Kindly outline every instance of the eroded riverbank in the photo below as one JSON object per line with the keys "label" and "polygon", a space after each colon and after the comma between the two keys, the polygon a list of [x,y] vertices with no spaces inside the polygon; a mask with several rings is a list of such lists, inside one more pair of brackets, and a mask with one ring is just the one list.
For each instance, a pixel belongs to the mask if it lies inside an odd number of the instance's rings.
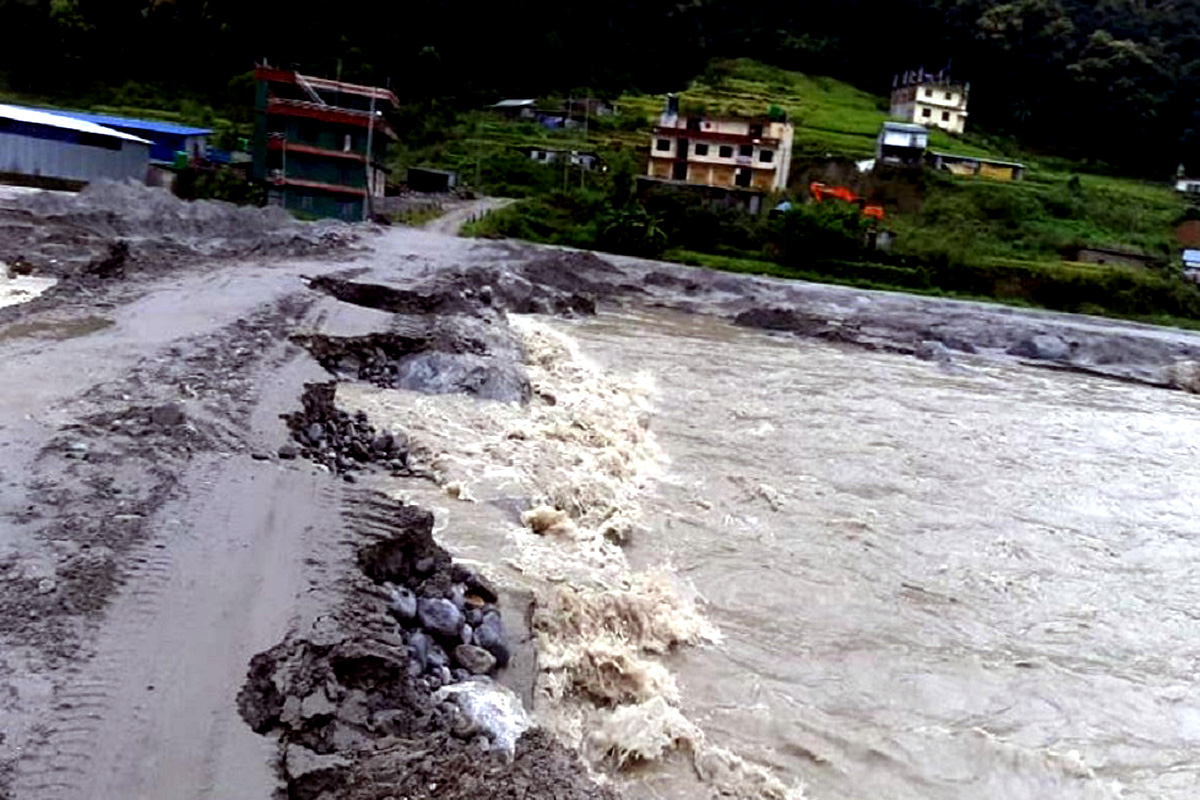
{"label": "eroded riverbank", "polygon": [[[125,274],[65,269],[61,286],[25,308],[6,309],[0,340],[11,393],[6,409],[4,562],[19,625],[6,631],[7,751],[21,797],[120,796],[261,797],[273,783],[272,769],[315,769],[359,787],[376,775],[412,794],[433,774],[457,776],[427,793],[535,790],[531,776],[550,770],[581,796],[601,793],[564,745],[534,733],[514,760],[479,761],[479,732],[454,727],[453,700],[437,699],[427,649],[420,674],[407,676],[415,629],[389,611],[393,591],[365,573],[359,556],[370,543],[411,535],[403,502],[435,511],[434,541],[469,572],[496,581],[506,634],[528,654],[497,674],[565,744],[576,747],[600,774],[625,775],[641,761],[663,761],[643,777],[652,791],[740,792],[749,797],[781,797],[803,783],[837,788],[834,772],[887,792],[921,770],[894,757],[867,776],[849,767],[863,743],[822,744],[778,729],[797,707],[773,705],[779,680],[822,709],[821,693],[804,676],[742,659],[730,673],[722,636],[749,653],[755,643],[810,640],[823,620],[761,602],[770,618],[729,617],[740,575],[757,584],[765,565],[802,550],[784,541],[798,519],[808,548],[845,515],[806,490],[822,480],[872,508],[904,495],[906,482],[968,498],[971,481],[936,469],[936,431],[962,428],[944,409],[970,406],[981,419],[1013,406],[1014,433],[972,445],[1040,486],[1056,475],[1084,496],[1097,471],[1074,472],[1036,448],[1042,436],[1064,460],[1083,429],[1100,436],[1128,403],[1066,415],[1067,432],[1040,424],[1017,436],[1025,412],[1053,420],[1075,395],[1046,393],[1051,385],[1110,400],[1122,391],[1150,393],[1168,417],[1186,395],[1018,366],[1022,360],[1169,387],[1198,350],[1190,334],[1097,320],[710,273],[675,266],[395,230],[382,235],[365,228],[359,248],[306,245],[304,260],[207,261],[191,251],[192,270],[152,268],[166,251],[135,242]],[[232,702],[256,653],[312,654],[296,642],[320,634],[329,671],[307,717],[289,715],[283,748],[250,732]],[[303,384],[334,379],[347,419],[315,432],[300,411]],[[912,538],[868,546],[862,533],[849,538],[867,554],[845,577],[892,576]],[[763,714],[726,725],[722,703],[705,693],[735,681],[767,693],[736,701]],[[922,436],[858,452],[852,436],[907,417]],[[1023,524],[1021,507],[1001,502],[1012,487],[1000,467],[975,479],[1000,516]],[[694,564],[715,529],[728,548],[730,529],[711,507],[722,508],[750,550]],[[924,572],[877,601],[915,603],[941,594]],[[744,471],[699,499],[672,494],[673,481]],[[942,509],[969,540],[975,504],[939,503],[922,493],[918,502]],[[338,671],[335,649],[366,642],[375,667]],[[821,420],[828,444],[790,454],[771,445],[806,440],[803,422]],[[913,727],[869,716],[873,738],[893,730],[901,748],[915,748]],[[1153,434],[1136,426],[1108,431],[1114,454]],[[120,234],[97,230],[88,264],[104,264]],[[574,327],[546,319],[585,319],[598,309],[633,314]],[[821,685],[874,664],[832,661]],[[1169,478],[1177,450],[1143,454]],[[807,458],[813,458],[811,481],[779,486]],[[299,703],[315,695],[315,672],[300,670]],[[440,762],[427,746],[447,735],[456,756]],[[408,707],[428,710],[429,726],[400,724]],[[447,640],[437,643],[451,673],[464,667]],[[866,486],[873,470],[892,476],[885,493]],[[790,618],[800,626],[776,639],[772,620]],[[926,601],[906,624],[919,630],[932,608]],[[860,635],[842,624],[826,633],[828,642]],[[872,707],[885,699],[864,683],[860,702]],[[1089,502],[1066,504],[1055,505],[1092,520]],[[791,409],[792,393],[829,405]],[[335,433],[352,443],[328,452],[321,442]],[[709,502],[695,521],[677,503]],[[1047,556],[1071,562],[1082,552],[1070,547]],[[376,691],[390,674],[404,692]],[[749,404],[746,419],[716,413]],[[970,624],[1007,630],[986,614]],[[687,311],[699,331],[671,321]],[[674,406],[683,390],[696,402]]]}

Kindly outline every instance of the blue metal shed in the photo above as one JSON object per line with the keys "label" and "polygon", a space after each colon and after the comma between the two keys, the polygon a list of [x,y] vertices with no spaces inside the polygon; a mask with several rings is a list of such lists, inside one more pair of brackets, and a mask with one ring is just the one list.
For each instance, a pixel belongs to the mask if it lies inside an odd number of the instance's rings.
{"label": "blue metal shed", "polygon": [[183,151],[193,158],[205,156],[206,138],[213,130],[173,123],[70,111],[55,110],[51,113],[93,123],[148,139],[152,142],[150,157],[152,161],[169,163],[173,161],[176,152]]}

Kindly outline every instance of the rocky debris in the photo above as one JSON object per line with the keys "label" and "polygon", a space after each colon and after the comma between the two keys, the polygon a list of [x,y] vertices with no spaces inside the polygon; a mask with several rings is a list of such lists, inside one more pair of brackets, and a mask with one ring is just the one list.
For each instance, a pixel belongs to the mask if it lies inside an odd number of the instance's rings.
{"label": "rocky debris", "polygon": [[[358,561],[363,573],[379,586],[387,600],[389,613],[403,629],[401,633],[414,659],[431,678],[444,677],[441,669],[462,669],[473,674],[489,673],[507,665],[510,656],[508,641],[496,603],[498,598],[494,589],[482,576],[454,563],[445,552],[421,532],[432,527],[432,518],[408,510],[407,529],[418,533],[405,533],[367,546],[360,551]],[[484,667],[485,661],[475,650],[484,650],[493,660]],[[461,645],[469,645],[472,649],[458,652]]]}
{"label": "rocky debris", "polygon": [[454,659],[456,663],[473,675],[485,675],[491,672],[497,666],[497,660],[495,656],[481,647],[469,644],[460,644],[454,648]]}
{"label": "rocky debris", "polygon": [[321,464],[335,474],[344,474],[365,469],[372,464],[384,466],[394,474],[409,475],[407,442],[403,436],[379,432],[369,423],[364,412],[352,415],[335,407],[336,382],[306,384],[302,398],[303,411],[283,415],[295,444],[286,444],[278,450],[280,458],[289,459],[301,456]]}
{"label": "rocky debris", "polygon": [[1183,360],[1170,365],[1166,371],[1166,383],[1174,388],[1193,393],[1200,394],[1200,361],[1192,360]]}
{"label": "rocky debris", "polygon": [[914,351],[915,357],[921,360],[947,364],[952,362],[952,356],[948,348],[942,342],[929,340],[926,340],[919,343]]}
{"label": "rocky debris", "polygon": [[792,309],[772,307],[757,307],[740,312],[732,319],[736,325],[772,331],[788,332],[807,337],[828,341],[865,344],[858,335],[858,328],[855,324],[834,320],[821,319],[807,313]]}
{"label": "rocky debris", "polygon": [[289,800],[382,800],[395,797],[476,800],[480,797],[577,800],[616,797],[612,792],[593,785],[577,757],[540,731],[532,728],[517,696],[484,675],[497,669],[501,661],[484,642],[506,646],[494,590],[479,576],[458,564],[432,539],[433,515],[419,508],[380,499],[360,504],[361,524],[375,533],[375,540],[358,550],[358,566],[372,591],[360,587],[351,591],[335,625],[316,626],[254,657],[238,700],[239,712],[254,731],[277,737],[279,766]]}
{"label": "rocky debris", "polygon": [[526,403],[531,393],[519,343],[503,320],[484,320],[463,316],[449,319],[434,317],[398,317],[396,330],[356,337],[303,336],[293,339],[306,348],[323,367],[337,377],[366,381],[383,388],[397,388],[433,394],[464,393],[486,399]]}
{"label": "rocky debris", "polygon": [[444,598],[421,598],[418,602],[418,608],[417,615],[422,625],[431,632],[436,633],[448,638],[457,637],[465,622],[465,617],[452,601]]}
{"label": "rocky debris", "polygon": [[151,409],[149,416],[149,420],[151,424],[163,426],[174,426],[182,424],[186,419],[183,407],[177,403],[168,403]]}
{"label": "rocky debris", "polygon": [[1024,358],[1053,361],[1066,361],[1070,356],[1074,348],[1057,336],[1045,334],[1037,334],[1022,339],[1011,345],[1005,352],[1009,355]]}
{"label": "rocky debris", "polygon": [[5,277],[12,278],[31,275],[34,271],[34,265],[20,256],[16,256],[7,263],[3,264]]}
{"label": "rocky debris", "polygon": [[[589,315],[595,312],[597,296],[589,288],[615,294],[619,289],[608,289],[603,283],[594,283],[564,267],[553,283],[531,278],[522,273],[526,265],[509,269],[496,267],[441,272],[412,285],[401,287],[361,282],[330,276],[323,276],[309,280],[309,288],[326,293],[344,302],[393,313],[409,315],[460,315],[486,317],[489,310],[519,313],[538,313],[565,316]],[[545,260],[533,260],[533,271],[543,276],[553,273]]]}
{"label": "rocky debris", "polygon": [[289,796],[317,798],[327,793],[336,791],[344,782],[351,765],[350,761],[335,754],[320,755],[301,745],[289,745],[285,752],[284,767],[289,778],[288,783]]}
{"label": "rocky debris", "polygon": [[123,240],[119,240],[110,245],[108,252],[105,256],[89,263],[84,269],[85,273],[104,279],[124,278],[125,274],[125,265],[129,258],[129,244]]}
{"label": "rocky debris", "polygon": [[[517,267],[520,275],[534,285],[547,286],[574,293],[585,293],[596,298],[620,294],[639,293],[643,291],[642,286],[622,280],[625,274],[592,252],[563,250],[559,251],[542,251]],[[616,279],[620,283],[609,283]]]}
{"label": "rocky debris", "polygon": [[184,265],[196,257],[233,257],[274,254],[295,256],[346,248],[357,240],[357,229],[340,222],[299,223],[278,207],[254,208],[213,201],[183,201],[166,190],[134,182],[100,181],[92,182],[79,193],[37,192],[0,205],[0,261],[25,265],[29,272],[74,280],[58,288],[62,291],[76,284],[99,284],[139,271],[163,271]]}
{"label": "rocky debris", "polygon": [[530,726],[530,720],[520,700],[513,691],[492,681],[473,679],[441,688],[435,695],[435,699],[453,698],[462,716],[455,724],[461,735],[467,735],[484,732],[497,749],[511,759],[515,754],[517,740]]}

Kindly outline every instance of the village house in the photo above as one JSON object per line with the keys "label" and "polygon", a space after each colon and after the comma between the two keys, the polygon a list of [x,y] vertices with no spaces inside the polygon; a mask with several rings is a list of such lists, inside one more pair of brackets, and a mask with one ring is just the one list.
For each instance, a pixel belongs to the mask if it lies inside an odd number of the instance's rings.
{"label": "village house", "polygon": [[942,129],[954,134],[963,134],[966,125],[969,84],[953,83],[945,72],[929,76],[922,70],[908,72],[894,77],[889,115],[898,120]]}
{"label": "village house", "polygon": [[1178,176],[1175,182],[1175,187],[1176,191],[1183,195],[1195,198],[1200,196],[1200,179]]}
{"label": "village house", "polygon": [[1182,270],[1184,277],[1196,283],[1200,283],[1200,249],[1185,249],[1182,254]]}
{"label": "village house", "polygon": [[537,100],[533,99],[504,99],[490,106],[492,110],[504,116],[514,119],[533,119],[536,115]]}
{"label": "village house", "polygon": [[927,162],[932,169],[942,170],[958,176],[977,177],[1006,181],[1021,180],[1027,167],[1022,163],[982,157],[948,153],[937,151],[929,151],[926,155]]}
{"label": "village house", "polygon": [[459,175],[453,171],[419,167],[409,167],[407,171],[406,184],[411,191],[426,193],[449,193],[457,187],[459,182]]}
{"label": "village house", "polygon": [[269,202],[320,217],[336,217],[350,222],[367,217],[373,198],[385,195],[387,146],[398,138],[385,117],[399,104],[394,94],[385,88],[365,86],[307,76],[292,71],[260,66],[254,71],[257,91],[254,154],[254,178],[269,183]]}
{"label": "village house", "polygon": [[544,164],[550,164],[561,163],[565,160],[569,160],[569,166],[587,170],[597,169],[601,164],[601,160],[598,154],[594,152],[542,147],[525,147],[517,149],[533,161]]}
{"label": "village house", "polygon": [[199,161],[207,158],[209,148],[206,139],[213,133],[211,129],[167,122],[71,111],[52,111],[59,115],[89,122],[151,141],[150,160],[153,164],[177,165],[181,157],[189,161]]}
{"label": "village house", "polygon": [[753,208],[761,207],[761,194],[782,191],[788,186],[794,129],[790,123],[765,117],[746,118],[695,116],[680,116],[677,96],[671,96],[652,135],[647,178],[755,194],[760,198]]}
{"label": "village house", "polygon": [[920,166],[923,162],[928,143],[929,134],[926,128],[917,124],[898,122],[884,122],[877,137],[876,164],[885,164],[911,167]]}
{"label": "village house", "polygon": [[1162,261],[1158,257],[1135,248],[1119,246],[1083,245],[1068,248],[1064,253],[1065,260],[1081,263],[1149,268],[1158,265]]}

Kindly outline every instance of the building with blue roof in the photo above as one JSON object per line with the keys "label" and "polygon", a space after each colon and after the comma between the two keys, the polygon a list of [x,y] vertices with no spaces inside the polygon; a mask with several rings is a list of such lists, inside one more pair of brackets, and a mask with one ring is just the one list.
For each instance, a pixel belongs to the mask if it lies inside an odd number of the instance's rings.
{"label": "building with blue roof", "polygon": [[167,122],[144,120],[108,115],[69,111],[54,110],[50,113],[92,123],[139,137],[151,141],[150,158],[152,162],[173,163],[177,152],[187,152],[189,159],[205,158],[207,146],[207,138],[213,130]]}

